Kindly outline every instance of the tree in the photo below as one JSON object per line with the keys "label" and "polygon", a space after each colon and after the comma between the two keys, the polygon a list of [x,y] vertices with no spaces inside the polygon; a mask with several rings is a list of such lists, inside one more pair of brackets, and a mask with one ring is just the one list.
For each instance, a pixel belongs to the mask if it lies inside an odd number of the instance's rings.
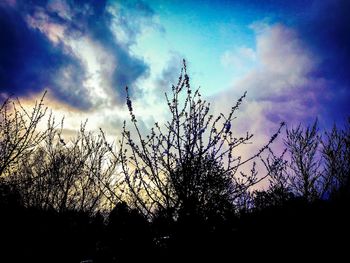
{"label": "tree", "polygon": [[350,187],[349,177],[350,175],[350,117],[343,129],[339,129],[334,125],[333,129],[329,132],[325,132],[325,138],[321,141],[322,147],[322,154],[324,161],[325,168],[324,175],[324,181],[325,185],[323,195],[329,196],[329,194],[335,194],[339,190],[345,190],[349,191]]}
{"label": "tree", "polygon": [[290,160],[288,163],[292,190],[295,194],[303,197],[308,202],[320,197],[320,193],[322,192],[323,180],[323,173],[321,167],[321,159],[318,155],[319,153],[320,141],[321,139],[318,133],[317,119],[312,126],[308,126],[305,130],[300,124],[297,128],[287,129],[285,144],[290,155]]}
{"label": "tree", "polygon": [[240,168],[261,154],[273,142],[280,130],[276,133],[266,145],[249,158],[243,160],[241,156],[234,157],[233,153],[239,146],[249,143],[253,135],[247,133],[246,136],[237,138],[233,134],[231,127],[235,114],[246,94],[243,95],[231,109],[227,115],[221,114],[215,118],[210,112],[210,104],[203,100],[198,89],[192,90],[184,61],[182,70],[177,85],[172,87],[171,97],[166,93],[166,99],[171,118],[163,127],[156,122],[149,135],[143,136],[138,125],[127,87],[127,103],[135,133],[133,135],[126,127],[125,121],[120,142],[120,158],[125,187],[124,192],[128,201],[150,218],[154,217],[155,211],[167,211],[169,217],[175,218],[184,213],[206,214],[210,211],[222,211],[227,204],[232,204],[246,191],[261,180],[257,175],[255,168],[249,173],[243,173]]}
{"label": "tree", "polygon": [[45,115],[47,110],[44,106],[43,102],[46,92],[45,92],[38,103],[36,102],[31,112],[29,112],[23,107],[18,99],[16,100],[6,99],[0,108],[0,177],[3,177],[12,173],[16,168],[16,162],[29,152],[32,152],[35,148],[45,137],[47,133],[37,130],[38,125]]}
{"label": "tree", "polygon": [[75,137],[67,140],[63,139],[62,131],[63,127],[63,120],[60,128],[56,126],[54,118],[50,117],[48,123],[45,140],[38,146],[34,152],[29,152],[22,158],[18,162],[18,166],[14,172],[14,177],[12,181],[20,191],[25,206],[30,207],[39,207],[45,209],[52,209],[62,212],[69,210],[84,211],[92,213],[105,208],[108,203],[112,205],[115,201],[114,196],[110,196],[111,190],[115,184],[115,172],[117,161],[112,155],[112,146],[108,144],[102,131],[96,135],[91,132],[87,132],[85,128],[86,123],[82,124],[79,131]]}
{"label": "tree", "polygon": [[173,182],[172,186],[180,202],[178,206],[179,212],[182,216],[193,214],[198,215],[202,218],[223,213],[232,206],[235,192],[234,184],[232,180],[231,174],[226,172],[222,165],[216,162],[215,159],[210,156],[205,156],[200,159],[200,156],[195,156],[179,167],[175,167],[174,171],[170,173]]}

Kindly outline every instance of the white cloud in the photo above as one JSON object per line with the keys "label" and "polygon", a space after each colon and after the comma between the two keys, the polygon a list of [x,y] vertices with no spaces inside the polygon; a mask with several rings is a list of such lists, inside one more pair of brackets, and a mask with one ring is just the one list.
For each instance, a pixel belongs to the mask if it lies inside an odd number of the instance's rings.
{"label": "white cloud", "polygon": [[[213,98],[217,111],[223,110],[235,101],[244,91],[248,92],[248,99],[243,109],[242,118],[252,119],[255,126],[261,121],[265,122],[261,126],[268,124],[274,126],[278,125],[278,121],[300,121],[311,116],[316,116],[318,107],[317,98],[318,92],[323,89],[324,84],[323,80],[311,77],[310,75],[317,65],[314,57],[308,51],[298,37],[296,32],[282,25],[274,25],[257,31],[256,32],[256,51],[250,54],[256,54],[257,65],[232,84],[231,88]],[[255,105],[260,104],[259,108]]]}
{"label": "white cloud", "polygon": [[[294,125],[300,122],[308,122],[316,118],[320,110],[319,97],[324,96],[325,83],[324,79],[313,77],[312,73],[317,68],[317,60],[307,49],[299,38],[297,32],[281,24],[268,26],[264,23],[253,25],[256,36],[256,50],[246,54],[255,54],[256,63],[254,67],[249,70],[238,79],[234,78],[231,88],[211,98],[215,113],[226,112],[246,90],[248,96],[237,114],[238,118],[233,124],[233,128],[239,135],[249,131],[254,134],[253,144],[240,149],[238,153],[246,157],[250,155],[267,142],[279,126],[280,122],[284,121],[289,125]],[[279,140],[275,147],[281,149],[283,141]],[[234,66],[234,62],[226,66]],[[238,62],[241,57],[238,52]],[[236,61],[230,57],[230,61]],[[230,56],[236,54],[234,51]]]}
{"label": "white cloud", "polygon": [[222,65],[226,68],[234,68],[238,70],[245,69],[250,66],[250,65],[256,61],[256,53],[253,49],[246,47],[243,46],[236,48],[232,51],[233,50],[229,50],[225,51],[220,60]]}

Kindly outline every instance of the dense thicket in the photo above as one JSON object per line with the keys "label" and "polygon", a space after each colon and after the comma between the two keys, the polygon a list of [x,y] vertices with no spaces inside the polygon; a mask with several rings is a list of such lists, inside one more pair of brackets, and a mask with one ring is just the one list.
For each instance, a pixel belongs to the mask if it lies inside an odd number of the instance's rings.
{"label": "dense thicket", "polygon": [[[226,115],[212,116],[210,109],[210,104],[203,100],[198,90],[192,90],[185,63],[178,82],[166,96],[171,119],[163,124],[155,124],[148,135],[140,131],[129,94],[127,100],[133,130],[129,131],[125,123],[118,146],[108,143],[103,132],[95,133],[87,132],[83,123],[74,138],[64,137],[63,121],[58,124],[43,105],[44,97],[29,112],[16,100],[7,99],[0,108],[0,262],[78,262],[86,260],[98,262],[163,261],[175,260],[179,262],[203,259],[213,256],[218,260],[224,257],[236,258],[251,252],[264,254],[293,248],[295,253],[315,253],[309,247],[316,246],[328,253],[336,248],[339,254],[344,244],[341,240],[349,235],[350,161],[350,119],[341,127],[334,126],[330,131],[320,131],[316,120],[312,125],[287,128],[283,139],[285,148],[281,155],[276,155],[272,149],[272,144],[280,132],[283,125],[277,125],[276,132],[262,148],[245,159],[235,155],[246,144],[251,142],[253,136],[248,133],[244,136],[235,136],[232,127],[236,112],[245,96],[241,97]],[[37,128],[46,116],[48,121],[46,130]],[[268,187],[262,190],[256,185],[263,180],[268,181]],[[265,168],[258,172],[255,165],[260,160]]]}

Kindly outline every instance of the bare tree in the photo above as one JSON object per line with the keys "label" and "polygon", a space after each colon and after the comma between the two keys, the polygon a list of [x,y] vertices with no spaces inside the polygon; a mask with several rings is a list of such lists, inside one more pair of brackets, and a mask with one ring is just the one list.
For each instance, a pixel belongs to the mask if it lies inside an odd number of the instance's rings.
{"label": "bare tree", "polygon": [[7,99],[2,105],[0,109],[0,177],[11,174],[16,168],[16,162],[29,152],[33,151],[38,144],[45,138],[45,132],[39,131],[37,128],[39,123],[46,114],[47,108],[44,107],[43,102],[46,92],[45,92],[38,103],[36,102],[31,112],[29,112],[23,107],[18,99],[17,100]]}
{"label": "bare tree", "polygon": [[312,126],[308,126],[305,130],[300,124],[297,128],[287,129],[287,136],[285,140],[285,144],[290,155],[290,160],[288,164],[292,190],[298,195],[302,196],[305,200],[310,201],[314,200],[316,198],[320,197],[323,187],[323,173],[321,165],[320,151],[320,141],[321,139],[318,133],[317,119]]}
{"label": "bare tree", "polygon": [[120,143],[120,157],[125,186],[124,192],[129,202],[145,214],[152,217],[155,211],[163,210],[168,211],[172,217],[178,216],[181,212],[219,210],[223,208],[223,204],[234,204],[235,200],[251,187],[261,180],[254,167],[250,173],[243,173],[240,168],[261,154],[273,142],[280,130],[275,134],[267,144],[249,158],[243,160],[241,156],[234,156],[233,151],[242,145],[249,143],[253,135],[248,133],[243,137],[234,137],[231,127],[234,115],[245,97],[245,93],[231,109],[227,115],[221,114],[215,118],[210,112],[210,104],[202,99],[200,92],[191,88],[185,62],[176,86],[172,86],[171,98],[166,92],[166,99],[171,118],[163,127],[156,122],[149,135],[143,136],[138,125],[127,88],[127,104],[135,133],[133,134],[124,126]]}
{"label": "bare tree", "polygon": [[53,118],[50,117],[47,130],[47,135],[44,142],[33,152],[27,153],[26,158],[21,159],[18,167],[16,171],[16,185],[20,190],[25,205],[39,207],[46,209],[54,209],[58,211],[63,211],[70,209],[81,211],[85,211],[93,213],[109,204],[115,203],[114,196],[110,196],[113,188],[117,182],[115,172],[117,161],[112,155],[112,146],[106,142],[103,132],[97,135],[85,130],[86,123],[82,124],[75,138],[65,140],[62,135],[63,121],[61,127],[57,127]]}
{"label": "bare tree", "polygon": [[325,132],[325,137],[322,141],[322,153],[324,160],[325,169],[324,178],[324,190],[322,194],[327,196],[337,191],[342,188],[349,187],[350,163],[350,118],[347,123],[343,129],[339,129],[334,125],[333,129],[329,132]]}

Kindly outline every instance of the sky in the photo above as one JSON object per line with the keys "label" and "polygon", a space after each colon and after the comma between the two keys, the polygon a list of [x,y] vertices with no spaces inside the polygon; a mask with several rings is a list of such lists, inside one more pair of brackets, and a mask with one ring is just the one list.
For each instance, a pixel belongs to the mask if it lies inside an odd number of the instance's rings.
{"label": "sky", "polygon": [[119,134],[124,119],[129,119],[126,104],[125,86],[129,86],[134,108],[140,124],[146,131],[155,121],[166,120],[164,92],[168,91],[179,75],[182,59],[186,59],[193,88],[200,87],[202,95],[211,102],[214,113],[227,112],[239,97],[247,90],[247,98],[239,112],[235,127],[238,132],[250,131],[257,134],[262,142],[277,129],[280,122],[284,121],[290,126],[300,123],[309,123],[317,117],[322,127],[330,127],[334,122],[341,123],[350,113],[350,73],[350,1],[344,0],[230,0],[174,1],[148,0],[87,1],[51,0],[24,1],[18,0],[0,0],[0,97],[17,96],[28,106],[47,89],[48,93],[45,101],[57,116],[65,116],[65,127],[67,132],[77,130],[81,122],[88,118],[90,130],[101,128],[111,135]]}

